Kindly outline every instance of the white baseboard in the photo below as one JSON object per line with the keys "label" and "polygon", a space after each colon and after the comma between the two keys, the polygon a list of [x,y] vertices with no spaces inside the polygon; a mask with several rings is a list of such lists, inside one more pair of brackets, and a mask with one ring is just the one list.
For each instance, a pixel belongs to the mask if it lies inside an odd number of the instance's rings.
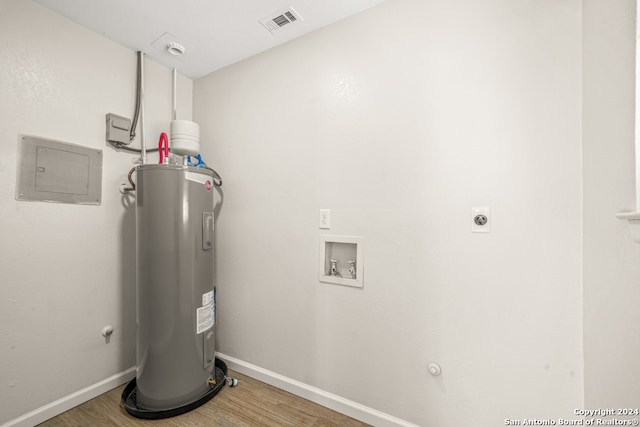
{"label": "white baseboard", "polygon": [[215,355],[227,364],[228,368],[261,381],[328,408],[358,420],[377,427],[419,427],[417,425],[352,401],[276,373],[221,353]]}
{"label": "white baseboard", "polygon": [[136,373],[136,368],[133,367],[114,375],[106,379],[77,391],[50,403],[25,414],[2,425],[2,427],[31,427],[43,422],[87,401],[115,388],[128,381],[134,378]]}
{"label": "white baseboard", "polygon": [[[223,360],[227,365],[231,369],[296,395],[358,420],[377,427],[419,427],[417,425],[317,388],[257,366],[221,353],[215,355]],[[133,367],[50,403],[3,424],[1,427],[31,427],[45,421],[117,387],[135,378],[136,368]]]}

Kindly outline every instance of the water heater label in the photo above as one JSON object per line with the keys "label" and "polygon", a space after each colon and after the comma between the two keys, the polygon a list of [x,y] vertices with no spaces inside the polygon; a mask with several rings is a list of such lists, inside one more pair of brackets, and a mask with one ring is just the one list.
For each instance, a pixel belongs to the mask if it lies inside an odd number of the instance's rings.
{"label": "water heater label", "polygon": [[196,313],[197,323],[197,335],[211,328],[214,324],[214,304],[212,303],[199,308],[198,308]]}
{"label": "water heater label", "polygon": [[202,297],[202,305],[205,306],[210,304],[213,303],[214,299],[214,295],[213,291],[209,291],[209,292],[203,294]]}

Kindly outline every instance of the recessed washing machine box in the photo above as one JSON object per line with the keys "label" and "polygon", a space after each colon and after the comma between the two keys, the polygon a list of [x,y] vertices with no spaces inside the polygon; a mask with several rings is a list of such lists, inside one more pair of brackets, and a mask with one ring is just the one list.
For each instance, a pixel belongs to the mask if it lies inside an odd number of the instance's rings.
{"label": "recessed washing machine box", "polygon": [[102,151],[74,144],[30,136],[20,135],[18,139],[18,161],[15,200],[24,200],[81,204],[99,205],[101,201],[102,167]]}
{"label": "recessed washing machine box", "polygon": [[322,282],[357,287],[363,287],[363,257],[362,238],[357,236],[336,236],[320,235],[319,262],[319,280]]}

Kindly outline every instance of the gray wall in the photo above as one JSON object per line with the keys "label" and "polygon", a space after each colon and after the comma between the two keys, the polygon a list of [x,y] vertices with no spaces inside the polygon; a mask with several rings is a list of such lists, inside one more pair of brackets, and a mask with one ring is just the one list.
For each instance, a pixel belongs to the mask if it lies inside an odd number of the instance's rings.
{"label": "gray wall", "polygon": [[[202,125],[205,155],[225,176],[225,200],[217,226],[217,280],[219,300],[218,349],[223,353],[423,426],[502,425],[505,418],[566,417],[583,404],[581,210],[581,2],[552,0],[428,1],[393,0],[194,82],[194,119]],[[333,228],[326,233],[364,237],[364,290],[319,283],[318,278],[318,212],[320,208],[331,208]],[[471,206],[491,206],[493,221],[491,234],[471,234]],[[428,360],[442,364],[443,375],[436,379],[426,373]]]}
{"label": "gray wall", "polygon": [[640,365],[637,358],[640,353],[640,312],[637,305],[640,300],[640,245],[631,242],[627,223],[613,217],[616,212],[635,210],[634,189],[634,177],[635,33],[635,1],[630,0],[611,2],[603,0],[584,0],[583,5],[583,123],[584,261],[585,400],[588,407],[595,408],[637,407],[640,397]]}
{"label": "gray wall", "polygon": [[[132,166],[133,155],[115,152],[105,144],[105,114],[109,112],[131,117],[134,107],[136,54],[30,1],[18,0],[0,0],[0,210],[2,237],[0,255],[0,424],[135,366],[135,217],[133,207],[125,209],[118,189]],[[102,205],[92,206],[14,201],[18,133],[61,140],[103,150]],[[147,98],[146,125],[149,146],[153,145],[171,118],[171,71],[147,60],[146,75]],[[192,80],[180,77],[179,82],[179,109],[184,118],[191,118]],[[114,326],[114,333],[108,345],[100,333],[106,324]]]}
{"label": "gray wall", "polygon": [[[634,209],[633,133],[635,8],[633,0],[392,1],[196,81],[193,88],[194,119],[202,125],[205,159],[225,177],[225,200],[217,225],[218,347],[225,354],[423,426],[503,425],[505,419],[570,417],[574,408],[634,405],[640,400],[638,285],[640,281],[639,247],[630,241],[626,224],[614,218],[615,212]],[[131,166],[130,156],[104,147],[104,113],[130,116],[133,108],[135,54],[29,1],[0,0],[0,216],[3,220],[0,271],[3,295],[0,299],[0,424],[132,367],[135,362],[133,217],[116,191]],[[103,205],[96,207],[14,201],[17,133],[33,134],[104,149]],[[365,287],[361,290],[320,283],[317,279],[319,234],[364,236]],[[170,71],[147,61],[147,120],[150,146],[170,118]],[[470,234],[470,207],[492,207],[492,233]],[[179,117],[191,118],[192,81],[179,78]],[[317,229],[319,208],[332,209],[332,230]],[[428,360],[441,363],[444,374],[435,380],[425,371]],[[99,334],[107,323],[116,328],[109,345]]]}

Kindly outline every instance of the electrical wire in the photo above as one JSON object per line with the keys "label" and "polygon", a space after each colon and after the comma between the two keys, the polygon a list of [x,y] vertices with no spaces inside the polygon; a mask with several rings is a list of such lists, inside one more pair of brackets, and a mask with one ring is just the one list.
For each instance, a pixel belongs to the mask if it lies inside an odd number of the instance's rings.
{"label": "electrical wire", "polygon": [[[109,142],[115,149],[139,154],[143,151],[140,149],[132,148],[119,142],[115,142],[109,141]],[[156,148],[150,148],[145,151],[149,152],[156,152],[159,150]]]}

